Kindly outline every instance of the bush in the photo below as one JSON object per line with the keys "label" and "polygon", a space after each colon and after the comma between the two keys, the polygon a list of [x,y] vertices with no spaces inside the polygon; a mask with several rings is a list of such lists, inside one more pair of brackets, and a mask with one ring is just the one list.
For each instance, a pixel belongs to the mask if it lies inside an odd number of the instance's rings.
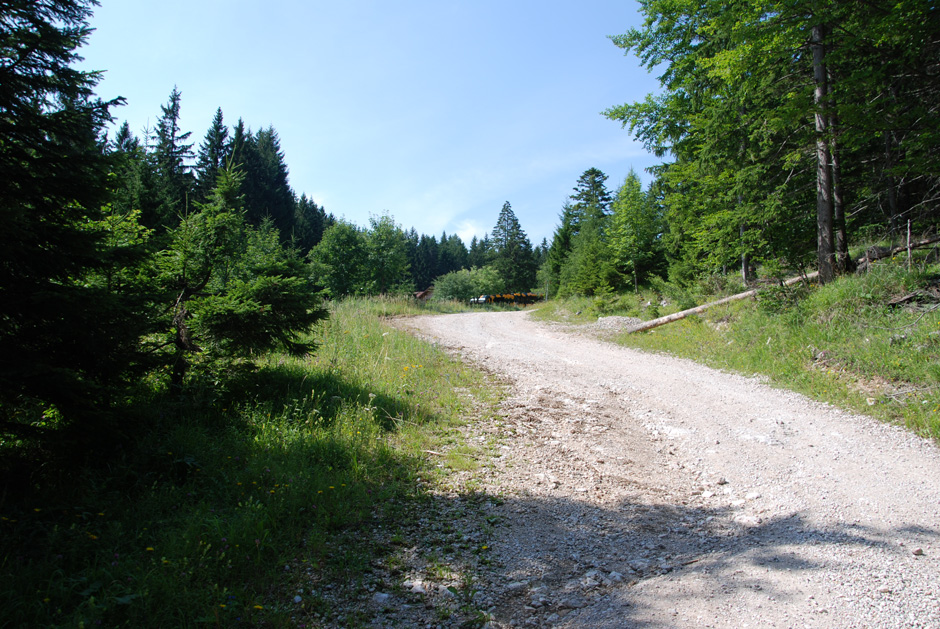
{"label": "bush", "polygon": [[503,283],[496,269],[490,265],[481,268],[465,269],[451,272],[437,278],[434,284],[434,299],[466,301],[484,294],[499,294],[503,292]]}

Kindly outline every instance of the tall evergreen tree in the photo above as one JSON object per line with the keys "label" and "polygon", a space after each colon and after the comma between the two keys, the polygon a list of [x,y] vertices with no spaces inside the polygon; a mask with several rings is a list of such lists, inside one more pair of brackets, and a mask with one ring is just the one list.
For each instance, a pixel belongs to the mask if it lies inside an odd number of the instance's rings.
{"label": "tall evergreen tree", "polygon": [[574,189],[574,193],[571,197],[573,212],[578,221],[582,221],[600,217],[608,214],[612,198],[610,193],[607,189],[605,183],[609,177],[600,170],[592,167],[582,173]]}
{"label": "tall evergreen tree", "polygon": [[150,171],[146,153],[139,140],[130,132],[129,124],[125,121],[118,129],[109,147],[116,179],[112,192],[111,202],[115,211],[126,214],[138,210],[143,210],[149,200],[147,192],[147,184],[150,179]]}
{"label": "tall evergreen tree", "polygon": [[472,268],[482,268],[488,263],[488,253],[490,244],[488,234],[486,234],[482,239],[478,239],[475,235],[472,239],[468,254],[468,265]]}
{"label": "tall evergreen tree", "polygon": [[225,168],[228,156],[229,146],[228,128],[224,123],[222,108],[218,108],[215,114],[211,125],[200,145],[196,160],[195,172],[197,181],[196,186],[196,200],[203,203],[207,201],[216,185],[220,171]]}
{"label": "tall evergreen tree", "polygon": [[492,233],[492,263],[505,283],[504,291],[511,292],[529,291],[535,284],[535,263],[531,243],[519,223],[508,201],[503,205]]}
{"label": "tall evergreen tree", "polygon": [[560,271],[558,296],[583,295],[589,296],[609,293],[620,287],[620,277],[615,266],[603,220],[607,217],[596,217],[582,222],[579,232],[572,240],[572,248]]}
{"label": "tall evergreen tree", "polygon": [[332,216],[327,214],[324,208],[311,199],[302,194],[295,207],[295,214],[293,224],[292,239],[295,245],[305,254],[320,241],[325,230],[334,220]]}
{"label": "tall evergreen tree", "polygon": [[553,239],[541,271],[540,285],[546,290],[546,296],[550,297],[556,295],[560,284],[561,272],[571,252],[573,239],[578,232],[580,221],[576,212],[570,201],[566,201],[562,210],[559,224],[553,235]]}
{"label": "tall evergreen tree", "polygon": [[460,237],[455,234],[447,235],[445,231],[442,235],[439,246],[439,259],[437,275],[441,275],[467,267],[468,263],[468,251]]}
{"label": "tall evergreen tree", "polygon": [[247,220],[253,225],[260,225],[265,219],[270,218],[280,233],[283,242],[289,242],[294,220],[295,196],[289,185],[288,171],[278,135],[273,126],[259,131],[253,135],[249,131],[245,139],[240,158],[236,155],[236,160],[240,160],[245,174],[243,185]]}
{"label": "tall evergreen tree", "polygon": [[0,322],[0,432],[25,439],[43,433],[45,412],[60,416],[67,423],[87,426],[108,417],[108,391],[129,372],[137,355],[137,339],[144,325],[122,294],[100,279],[113,252],[101,209],[108,199],[109,160],[102,151],[101,132],[110,119],[109,108],[122,101],[101,102],[92,92],[101,74],[74,69],[77,52],[89,34],[90,0],[58,0],[54,2],[6,2],[0,12],[0,156]]}
{"label": "tall evergreen tree", "polygon": [[155,225],[169,226],[177,223],[181,215],[190,209],[195,181],[188,163],[194,157],[192,143],[188,143],[191,133],[182,131],[179,125],[181,110],[181,92],[174,86],[166,105],[161,106],[161,114],[154,132],[153,158],[155,167],[157,188],[155,192],[159,195],[160,203]]}
{"label": "tall evergreen tree", "polygon": [[416,288],[420,290],[425,290],[432,284],[434,279],[439,275],[440,248],[435,236],[421,235],[416,249],[415,260],[415,266],[413,270]]}
{"label": "tall evergreen tree", "polygon": [[640,281],[646,280],[646,275],[656,269],[661,259],[660,239],[662,232],[662,221],[659,210],[650,195],[644,193],[639,177],[632,169],[619,189],[613,204],[613,214],[611,218],[610,241],[612,255],[618,264],[632,279],[634,290],[637,291]]}
{"label": "tall evergreen tree", "polygon": [[183,218],[179,226],[171,232],[171,245],[159,255],[160,281],[171,296],[167,325],[174,349],[172,384],[182,387],[189,369],[197,360],[226,361],[249,358],[254,354],[278,348],[300,356],[314,347],[302,337],[312,325],[327,315],[320,305],[307,268],[293,250],[282,248],[276,231],[268,221],[255,229],[246,223],[242,206],[241,173],[228,169],[221,172],[211,200]]}

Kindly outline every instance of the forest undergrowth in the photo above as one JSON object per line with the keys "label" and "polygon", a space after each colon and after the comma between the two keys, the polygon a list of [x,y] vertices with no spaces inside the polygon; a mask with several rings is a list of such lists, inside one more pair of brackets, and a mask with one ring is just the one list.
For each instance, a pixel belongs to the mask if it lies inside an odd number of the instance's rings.
{"label": "forest undergrowth", "polygon": [[[0,627],[189,626],[309,626],[354,623],[321,595],[326,584],[353,582],[394,549],[378,544],[370,533],[377,524],[393,529],[425,501],[430,487],[450,469],[471,469],[479,458],[455,428],[494,409],[499,391],[484,375],[466,368],[434,347],[383,324],[382,316],[419,311],[408,299],[343,301],[313,331],[320,348],[306,359],[273,353],[252,369],[223,382],[207,378],[179,398],[157,382],[145,383],[127,418],[136,433],[103,463],[92,461],[80,467],[23,450],[11,442],[0,443],[5,483],[0,499]],[[453,450],[442,465],[431,465],[427,451]],[[452,310],[456,305],[422,306],[420,312]]]}

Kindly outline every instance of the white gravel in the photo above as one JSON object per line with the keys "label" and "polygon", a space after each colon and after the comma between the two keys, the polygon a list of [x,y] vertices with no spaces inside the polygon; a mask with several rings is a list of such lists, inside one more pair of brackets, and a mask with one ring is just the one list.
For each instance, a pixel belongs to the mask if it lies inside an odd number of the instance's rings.
{"label": "white gravel", "polygon": [[934,444],[864,416],[850,414],[744,377],[716,371],[685,360],[641,353],[528,319],[526,311],[418,317],[397,322],[505,378],[511,385],[501,421],[478,429],[497,436],[503,453],[482,476],[484,490],[504,497],[492,510],[499,517],[489,550],[495,563],[483,572],[477,601],[490,610],[489,626],[646,627],[940,627],[940,453]]}

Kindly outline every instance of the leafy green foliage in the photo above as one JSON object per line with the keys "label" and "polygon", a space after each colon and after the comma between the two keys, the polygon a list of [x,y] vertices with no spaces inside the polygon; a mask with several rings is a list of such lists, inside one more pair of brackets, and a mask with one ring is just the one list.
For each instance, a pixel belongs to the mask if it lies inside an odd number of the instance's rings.
{"label": "leafy green foliage", "polygon": [[406,235],[390,216],[384,215],[370,219],[370,229],[365,230],[345,221],[337,221],[326,230],[321,241],[309,253],[314,276],[332,299],[339,299],[352,295],[398,294],[411,292],[413,288],[409,257],[409,242]]}
{"label": "leafy green foliage", "polygon": [[464,269],[451,272],[437,278],[435,282],[435,288],[434,295],[435,299],[456,300],[465,302],[482,295],[488,295],[504,293],[504,282],[496,268],[492,266],[488,266],[480,268]]}
{"label": "leafy green foliage", "polygon": [[[848,269],[847,238],[850,232],[874,224],[897,235],[910,218],[914,231],[930,229],[936,221],[938,143],[929,150],[922,140],[937,137],[937,113],[938,75],[916,60],[933,59],[940,45],[940,20],[930,2],[813,3],[765,1],[733,4],[682,0],[644,0],[644,26],[612,39],[617,46],[635,53],[648,69],[660,72],[661,93],[608,110],[605,115],[624,124],[653,153],[672,160],[654,169],[662,195],[666,225],[663,242],[670,261],[670,277],[686,281],[740,264],[747,279],[753,262],[777,260],[799,270],[808,264],[818,243],[820,260],[838,254],[840,268]],[[814,55],[809,42],[813,32],[824,34]],[[898,28],[899,19],[917,25],[911,29]],[[814,85],[823,90],[814,98]]]}
{"label": "leafy green foliage", "polygon": [[321,240],[311,251],[309,255],[313,268],[313,274],[319,284],[324,287],[327,295],[335,300],[345,296],[365,293],[366,275],[365,265],[367,257],[366,240],[361,228],[343,220],[338,220],[325,231]]}
{"label": "leafy green foliage", "polygon": [[366,262],[368,278],[367,294],[408,293],[414,291],[408,256],[408,242],[405,234],[388,214],[370,217],[370,229],[367,234],[366,248],[368,257]]}

